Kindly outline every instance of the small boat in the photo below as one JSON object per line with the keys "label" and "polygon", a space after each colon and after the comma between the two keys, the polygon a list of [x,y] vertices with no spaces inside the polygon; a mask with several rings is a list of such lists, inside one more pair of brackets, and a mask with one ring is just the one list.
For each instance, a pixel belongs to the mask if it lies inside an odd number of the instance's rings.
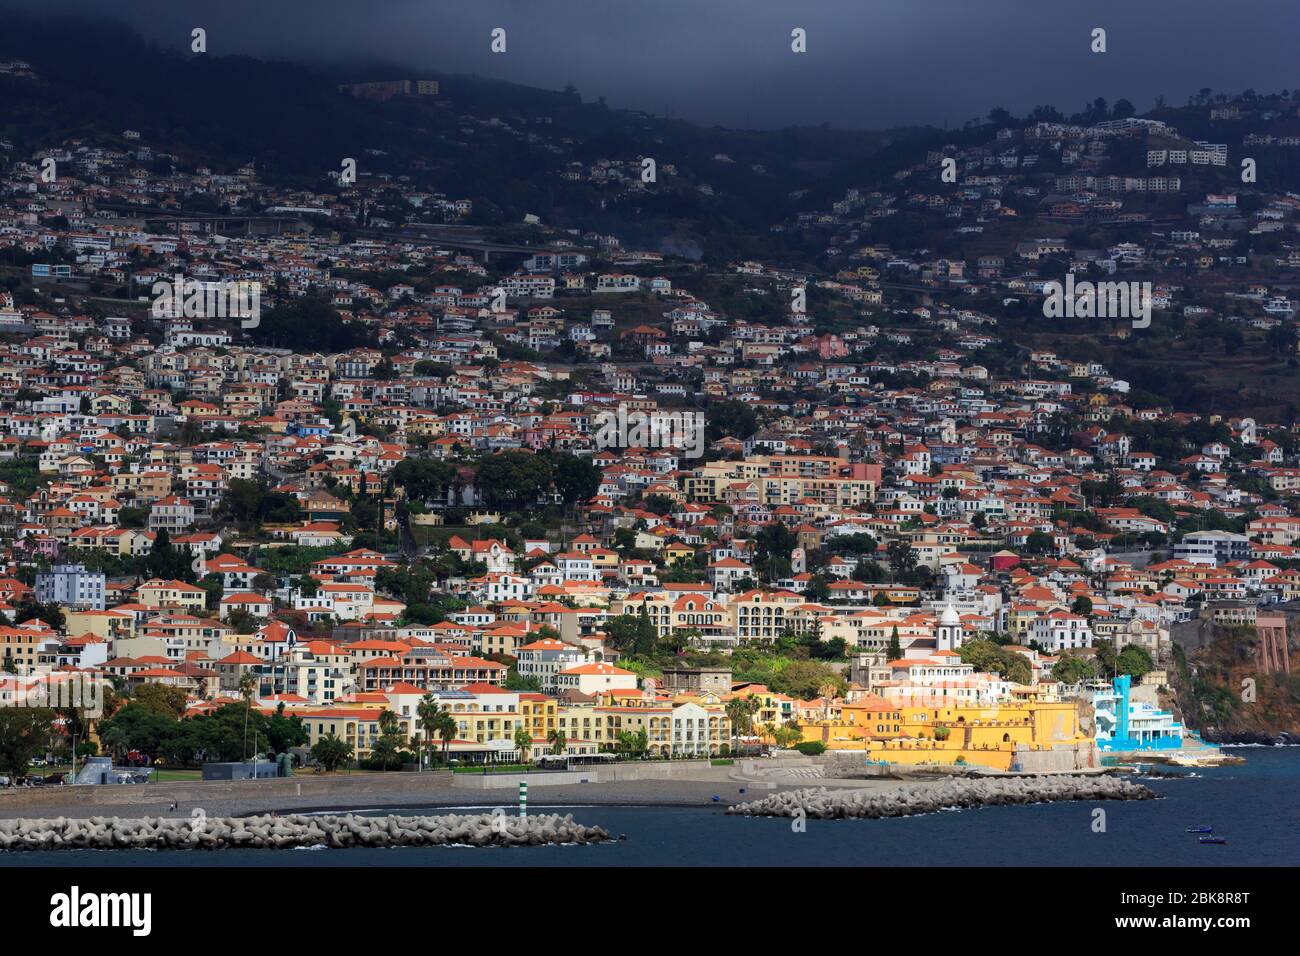
{"label": "small boat", "polygon": [[1227,842],[1226,838],[1213,836],[1203,836],[1198,839],[1199,844],[1214,845],[1225,845]]}
{"label": "small boat", "polygon": [[1186,827],[1186,833],[1203,833],[1207,834],[1213,832],[1213,826],[1196,826],[1194,827]]}

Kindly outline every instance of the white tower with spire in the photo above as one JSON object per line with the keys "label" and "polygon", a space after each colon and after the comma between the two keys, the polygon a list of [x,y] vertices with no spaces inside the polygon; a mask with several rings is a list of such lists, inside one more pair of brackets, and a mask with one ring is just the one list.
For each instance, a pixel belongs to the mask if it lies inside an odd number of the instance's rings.
{"label": "white tower with spire", "polygon": [[963,642],[963,631],[960,616],[956,609],[949,603],[945,607],[941,615],[936,634],[936,650],[941,651],[956,651]]}

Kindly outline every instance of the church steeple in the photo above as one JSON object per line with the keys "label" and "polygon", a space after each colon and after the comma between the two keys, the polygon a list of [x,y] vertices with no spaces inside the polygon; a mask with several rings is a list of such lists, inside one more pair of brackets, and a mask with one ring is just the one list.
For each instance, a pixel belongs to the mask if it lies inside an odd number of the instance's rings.
{"label": "church steeple", "polygon": [[960,615],[950,603],[944,607],[936,633],[936,648],[940,651],[948,650],[955,651],[960,647],[963,641],[963,632]]}

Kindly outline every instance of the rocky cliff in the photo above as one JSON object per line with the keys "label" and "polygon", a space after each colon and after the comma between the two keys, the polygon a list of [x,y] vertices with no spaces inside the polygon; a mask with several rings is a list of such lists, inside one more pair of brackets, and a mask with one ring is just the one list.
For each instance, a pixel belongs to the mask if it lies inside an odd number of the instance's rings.
{"label": "rocky cliff", "polygon": [[1258,637],[1253,627],[1221,627],[1202,623],[1198,640],[1175,642],[1170,677],[1174,707],[1186,725],[1211,742],[1280,744],[1300,743],[1300,651],[1293,627],[1288,643],[1293,673],[1263,671],[1259,662]]}

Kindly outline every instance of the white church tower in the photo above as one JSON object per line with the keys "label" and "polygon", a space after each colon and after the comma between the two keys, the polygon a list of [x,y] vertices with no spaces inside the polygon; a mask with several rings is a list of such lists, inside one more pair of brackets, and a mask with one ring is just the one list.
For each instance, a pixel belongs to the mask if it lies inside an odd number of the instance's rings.
{"label": "white church tower", "polygon": [[964,635],[960,616],[954,607],[949,603],[945,607],[941,615],[936,634],[936,651],[955,651],[962,645]]}

